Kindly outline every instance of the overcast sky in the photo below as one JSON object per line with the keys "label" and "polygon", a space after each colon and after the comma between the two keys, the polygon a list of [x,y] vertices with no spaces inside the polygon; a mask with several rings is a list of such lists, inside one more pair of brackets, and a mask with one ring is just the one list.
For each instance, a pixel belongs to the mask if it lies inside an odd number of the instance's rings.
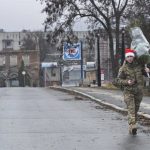
{"label": "overcast sky", "polygon": [[41,24],[44,22],[46,15],[41,13],[41,12],[44,7],[44,6],[41,5],[39,1],[33,0],[0,0],[0,29],[4,29],[6,31],[21,31],[22,29],[31,30],[31,31],[36,30],[44,30],[44,26]]}
{"label": "overcast sky", "polygon": [[[38,30],[43,30],[44,32],[44,27],[43,23],[46,17],[46,14],[42,13],[41,12],[44,7],[44,5],[41,5],[40,1],[32,0],[0,0],[0,29],[4,29],[4,31],[13,32],[17,31],[21,31],[24,29],[33,31]],[[80,31],[85,30],[85,24],[80,21],[75,25],[75,30],[79,30]]]}

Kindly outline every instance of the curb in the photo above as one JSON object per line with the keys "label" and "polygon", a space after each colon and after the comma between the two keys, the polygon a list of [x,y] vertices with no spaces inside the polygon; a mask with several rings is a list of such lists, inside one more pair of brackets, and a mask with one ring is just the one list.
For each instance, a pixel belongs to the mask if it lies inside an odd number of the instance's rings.
{"label": "curb", "polygon": [[[95,98],[95,97],[84,93],[77,90],[72,90],[67,88],[59,87],[50,86],[49,88],[60,91],[68,93],[75,95],[76,95],[76,94],[86,98],[88,98],[96,102],[96,103],[100,103],[99,104],[115,111],[123,114],[127,114],[127,109],[122,108],[113,104],[105,102],[97,98]],[[150,119],[150,115],[148,114],[146,114],[142,112],[138,112],[138,116],[142,118],[150,120],[148,119]]]}

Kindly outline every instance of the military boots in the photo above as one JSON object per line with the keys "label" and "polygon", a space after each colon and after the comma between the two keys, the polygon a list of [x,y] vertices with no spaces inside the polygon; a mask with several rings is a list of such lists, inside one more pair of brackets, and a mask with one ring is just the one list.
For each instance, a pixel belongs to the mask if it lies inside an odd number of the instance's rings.
{"label": "military boots", "polygon": [[130,124],[129,127],[129,133],[133,135],[136,135],[137,133],[137,128],[136,124]]}

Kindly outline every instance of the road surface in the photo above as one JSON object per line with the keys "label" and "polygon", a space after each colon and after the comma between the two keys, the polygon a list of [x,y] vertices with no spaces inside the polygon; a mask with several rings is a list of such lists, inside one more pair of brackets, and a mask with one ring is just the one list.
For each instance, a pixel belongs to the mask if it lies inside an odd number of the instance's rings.
{"label": "road surface", "polygon": [[128,134],[128,129],[126,117],[120,114],[104,108],[98,104],[87,99],[82,100],[76,98],[72,95],[58,91],[50,89],[42,88],[30,88],[27,87],[23,88],[0,88],[0,150],[101,150],[99,149],[106,150],[150,150],[149,134],[149,127],[139,126],[138,132],[138,136],[133,136]]}

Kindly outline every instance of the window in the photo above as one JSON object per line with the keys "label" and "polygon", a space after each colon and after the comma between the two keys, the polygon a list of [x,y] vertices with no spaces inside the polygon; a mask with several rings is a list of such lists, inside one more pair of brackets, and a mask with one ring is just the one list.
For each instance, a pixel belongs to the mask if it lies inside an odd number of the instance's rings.
{"label": "window", "polygon": [[56,69],[55,68],[51,68],[51,76],[55,77],[56,75]]}
{"label": "window", "polygon": [[6,39],[8,40],[4,40],[2,41],[3,45],[3,49],[13,49],[13,40],[12,40]]}
{"label": "window", "polygon": [[0,66],[4,66],[5,64],[5,56],[0,56]]}
{"label": "window", "polygon": [[24,60],[24,65],[27,66],[29,66],[29,62],[30,64],[29,59],[29,55],[23,55],[22,58],[23,62]]}
{"label": "window", "polygon": [[16,66],[17,64],[17,56],[15,55],[11,55],[10,58],[10,66]]}

